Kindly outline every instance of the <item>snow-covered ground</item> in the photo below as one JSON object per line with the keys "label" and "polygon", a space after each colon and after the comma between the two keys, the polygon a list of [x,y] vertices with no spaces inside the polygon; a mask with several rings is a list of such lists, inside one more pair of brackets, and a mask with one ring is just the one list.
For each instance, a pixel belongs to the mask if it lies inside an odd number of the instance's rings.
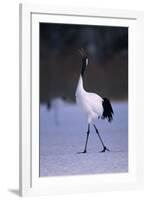
{"label": "snow-covered ground", "polygon": [[40,176],[48,176],[71,175],[87,174],[106,173],[113,173],[128,172],[128,106],[127,102],[121,102],[112,104],[114,112],[114,119],[111,124],[104,120],[97,120],[96,125],[105,144],[110,150],[110,152],[101,153],[98,151],[102,150],[102,146],[97,136],[93,127],[91,127],[91,132],[89,138],[87,152],[86,154],[76,154],[83,150],[85,145],[87,126],[86,119],[78,106],[74,104],[70,104],[64,103],[59,100],[52,106],[49,111],[45,105],[40,105]]}

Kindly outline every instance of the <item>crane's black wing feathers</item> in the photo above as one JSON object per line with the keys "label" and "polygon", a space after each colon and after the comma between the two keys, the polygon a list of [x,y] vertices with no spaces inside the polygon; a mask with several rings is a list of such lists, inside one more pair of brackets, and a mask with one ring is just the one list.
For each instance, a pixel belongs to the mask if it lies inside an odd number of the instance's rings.
{"label": "crane's black wing feathers", "polygon": [[108,120],[110,123],[113,119],[113,114],[114,114],[111,103],[110,103],[109,99],[105,98],[103,98],[103,103],[102,101],[103,108],[103,112],[102,119],[106,119],[104,118],[108,119]]}

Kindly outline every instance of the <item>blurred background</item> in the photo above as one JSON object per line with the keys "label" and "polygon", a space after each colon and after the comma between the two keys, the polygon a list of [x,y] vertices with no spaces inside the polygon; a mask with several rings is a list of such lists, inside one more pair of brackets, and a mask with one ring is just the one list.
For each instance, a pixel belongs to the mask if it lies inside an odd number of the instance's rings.
{"label": "blurred background", "polygon": [[127,100],[128,96],[128,28],[126,27],[97,26],[81,25],[56,24],[40,23],[40,103],[48,103],[48,106],[53,99],[60,98],[68,102],[75,102],[75,91],[81,68],[81,58],[78,52],[79,48],[83,47],[88,54],[89,60],[89,64],[86,70],[84,78],[84,86],[87,91],[95,92],[104,97],[108,97],[112,100]]}

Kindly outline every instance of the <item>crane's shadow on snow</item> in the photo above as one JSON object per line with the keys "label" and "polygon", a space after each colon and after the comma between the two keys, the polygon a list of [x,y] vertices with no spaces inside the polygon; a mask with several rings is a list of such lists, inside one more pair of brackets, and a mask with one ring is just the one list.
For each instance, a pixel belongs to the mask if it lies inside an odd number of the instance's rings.
{"label": "crane's shadow on snow", "polygon": [[97,154],[95,153],[105,154],[110,153],[108,154],[115,153],[126,153],[129,151],[117,150],[111,150],[109,151],[103,152],[99,151],[95,152],[85,152],[87,153],[79,152],[75,153],[78,154],[85,154],[83,155],[88,154]]}

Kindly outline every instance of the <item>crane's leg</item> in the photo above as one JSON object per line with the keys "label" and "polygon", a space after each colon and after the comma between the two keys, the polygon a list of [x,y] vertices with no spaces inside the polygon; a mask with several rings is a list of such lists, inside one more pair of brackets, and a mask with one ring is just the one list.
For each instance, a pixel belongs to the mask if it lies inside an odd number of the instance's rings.
{"label": "crane's leg", "polygon": [[87,148],[88,140],[90,132],[90,124],[88,124],[88,127],[86,141],[84,151],[78,153],[86,153],[87,152]]}
{"label": "crane's leg", "polygon": [[98,136],[102,144],[103,148],[104,149],[100,152],[110,151],[104,144],[98,130],[96,126],[93,124],[93,125]]}

